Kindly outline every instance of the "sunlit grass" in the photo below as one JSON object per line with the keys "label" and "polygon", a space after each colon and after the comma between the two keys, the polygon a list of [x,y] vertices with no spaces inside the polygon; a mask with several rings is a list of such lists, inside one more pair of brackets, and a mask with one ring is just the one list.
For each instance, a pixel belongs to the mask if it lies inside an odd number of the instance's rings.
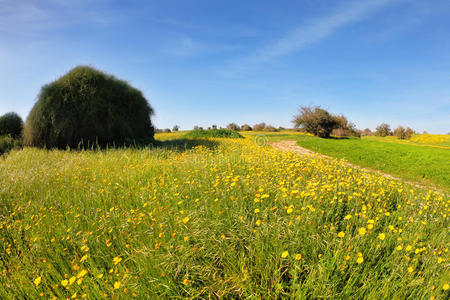
{"label": "sunlit grass", "polygon": [[0,161],[0,298],[124,298],[129,297],[146,298],[188,297],[199,298],[277,298],[285,296],[296,298],[397,298],[428,299],[433,296],[442,299],[448,296],[449,272],[448,234],[450,201],[447,196],[351,168],[339,161],[313,157],[306,157],[254,145],[251,139],[239,140],[215,140],[192,149],[175,148],[131,149],[96,151],[51,151],[32,149],[14,150]]}

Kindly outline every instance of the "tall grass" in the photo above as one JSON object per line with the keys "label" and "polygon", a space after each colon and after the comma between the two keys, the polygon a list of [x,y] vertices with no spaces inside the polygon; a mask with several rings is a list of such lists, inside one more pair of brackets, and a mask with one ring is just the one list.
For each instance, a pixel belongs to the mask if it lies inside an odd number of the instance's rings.
{"label": "tall grass", "polygon": [[49,151],[26,148],[20,151],[13,150],[0,164],[0,298],[100,298],[104,297],[125,298],[278,298],[359,298],[427,299],[432,296],[443,299],[449,296],[448,255],[449,198],[444,195],[350,168],[339,161],[280,152],[267,147],[257,147],[248,139],[225,140],[216,138],[214,148],[205,144],[191,148],[117,149],[98,151]]}

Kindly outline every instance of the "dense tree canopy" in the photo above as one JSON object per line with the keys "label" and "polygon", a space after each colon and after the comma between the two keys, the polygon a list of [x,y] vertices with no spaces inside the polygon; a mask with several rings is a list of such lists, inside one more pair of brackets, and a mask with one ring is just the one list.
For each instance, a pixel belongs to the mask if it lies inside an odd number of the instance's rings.
{"label": "dense tree canopy", "polygon": [[132,140],[153,141],[154,130],[150,117],[154,112],[140,91],[132,87],[126,82],[87,66],[78,66],[54,82],[46,85],[42,88],[38,99],[27,118],[24,130],[24,142],[28,145],[43,147],[55,147],[64,148],[68,146],[72,148],[96,145],[104,146],[109,145],[120,145]]}

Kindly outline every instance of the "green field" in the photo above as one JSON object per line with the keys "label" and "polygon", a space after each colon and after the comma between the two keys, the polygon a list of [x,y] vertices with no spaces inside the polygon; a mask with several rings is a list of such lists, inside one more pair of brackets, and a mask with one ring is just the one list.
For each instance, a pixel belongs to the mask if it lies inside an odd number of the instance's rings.
{"label": "green field", "polygon": [[255,145],[251,138],[239,139],[188,140],[173,138],[163,134],[157,137],[167,141],[152,149],[114,149],[98,151],[69,151],[32,149],[14,150],[0,159],[0,299],[27,298],[162,298],[333,298],[344,299],[379,298],[443,299],[449,296],[449,198],[445,195],[351,168],[337,160],[302,156]]}
{"label": "green field", "polygon": [[324,139],[303,135],[297,135],[295,138],[300,146],[304,147],[323,154],[338,158],[342,158],[354,164],[374,169],[410,180],[425,184],[435,185],[440,188],[450,188],[450,149],[436,148],[392,142],[388,142],[370,137],[359,139],[354,138],[344,139]]}

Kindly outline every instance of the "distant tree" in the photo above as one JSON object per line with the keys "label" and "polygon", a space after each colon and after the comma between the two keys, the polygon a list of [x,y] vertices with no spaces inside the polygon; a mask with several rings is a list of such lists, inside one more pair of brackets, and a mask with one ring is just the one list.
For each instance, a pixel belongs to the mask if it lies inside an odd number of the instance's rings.
{"label": "distant tree", "polygon": [[278,131],[282,131],[286,130],[284,127],[280,126],[279,126],[277,130]]}
{"label": "distant tree", "polygon": [[333,129],[338,128],[339,123],[334,116],[327,111],[323,109],[318,106],[312,107],[302,106],[304,107],[300,107],[298,114],[294,117],[293,122],[295,127],[299,127],[303,128],[307,132],[319,137],[326,138],[330,137],[330,135]]}
{"label": "distant tree", "polygon": [[227,125],[227,129],[235,131],[239,131],[240,129],[240,128],[237,124],[233,123],[231,123]]}
{"label": "distant tree", "polygon": [[277,130],[274,126],[270,125],[266,125],[264,129],[263,130],[263,131],[272,132],[276,132]]}
{"label": "distant tree", "polygon": [[405,138],[407,139],[411,139],[412,137],[415,133],[415,132],[412,128],[408,127],[407,127],[405,131]]}
{"label": "distant tree", "polygon": [[263,122],[261,123],[255,124],[253,127],[253,131],[263,131],[266,126],[267,125]]}
{"label": "distant tree", "polygon": [[11,112],[5,114],[0,117],[0,136],[3,135],[11,135],[12,138],[18,138],[22,136],[23,124],[24,124],[21,117],[16,113],[15,112]]}
{"label": "distant tree", "polygon": [[391,135],[392,135],[391,128],[389,127],[391,126],[386,123],[383,123],[376,127],[375,136],[385,137]]}
{"label": "distant tree", "polygon": [[172,131],[168,128],[167,128],[162,131],[165,133],[169,133]]}
{"label": "distant tree", "polygon": [[339,116],[334,116],[334,117],[338,124],[337,128],[333,129],[332,134],[336,136],[354,136],[359,137],[361,136],[361,132],[357,129],[354,123],[348,121],[346,117],[343,115],[337,115]]}
{"label": "distant tree", "polygon": [[247,124],[245,124],[241,126],[241,130],[244,131],[250,131],[253,129]]}
{"label": "distant tree", "polygon": [[366,136],[370,136],[374,134],[373,133],[369,128],[367,128],[363,130],[362,134]]}
{"label": "distant tree", "polygon": [[406,131],[404,127],[403,126],[399,126],[394,130],[393,135],[400,139],[405,139],[406,137]]}
{"label": "distant tree", "polygon": [[175,132],[179,131],[179,126],[177,125],[175,125],[172,130]]}
{"label": "distant tree", "polygon": [[218,129],[217,128],[217,125],[212,125],[211,129],[212,128],[214,130]]}

